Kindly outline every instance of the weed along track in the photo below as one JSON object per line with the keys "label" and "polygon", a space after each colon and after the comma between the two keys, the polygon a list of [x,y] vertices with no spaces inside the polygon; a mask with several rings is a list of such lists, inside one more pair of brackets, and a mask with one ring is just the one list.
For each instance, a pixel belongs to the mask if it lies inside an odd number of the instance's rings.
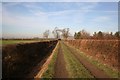
{"label": "weed along track", "polygon": [[99,69],[95,66],[86,60],[81,56],[80,56],[78,52],[70,47],[69,47],[66,45],[65,45],[67,49],[71,52],[80,63],[88,70],[91,74],[92,75],[96,78],[109,78],[109,77],[106,73]]}
{"label": "weed along track", "polygon": [[69,78],[93,78],[93,76],[89,73],[88,69],[87,71],[86,69],[76,58],[69,50],[63,42],[61,42],[62,47],[63,51],[66,64],[66,67],[69,74]]}

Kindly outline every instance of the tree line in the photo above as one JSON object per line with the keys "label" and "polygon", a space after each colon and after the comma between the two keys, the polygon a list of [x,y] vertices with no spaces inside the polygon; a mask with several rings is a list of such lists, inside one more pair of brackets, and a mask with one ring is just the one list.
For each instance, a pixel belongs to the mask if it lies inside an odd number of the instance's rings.
{"label": "tree line", "polygon": [[[52,32],[54,36],[54,38],[59,39],[60,38],[67,39],[69,36],[69,28],[60,29],[56,27],[55,28]],[[45,30],[47,31],[43,32],[43,38],[48,38],[50,34],[50,30]],[[61,34],[60,35],[60,33],[61,33]]]}
{"label": "tree line", "polygon": [[91,36],[89,32],[85,30],[82,30],[78,32],[75,32],[74,37],[74,39],[120,39],[120,31],[118,31],[113,34],[113,32],[101,32],[103,31],[94,32],[93,36],[92,34]]}

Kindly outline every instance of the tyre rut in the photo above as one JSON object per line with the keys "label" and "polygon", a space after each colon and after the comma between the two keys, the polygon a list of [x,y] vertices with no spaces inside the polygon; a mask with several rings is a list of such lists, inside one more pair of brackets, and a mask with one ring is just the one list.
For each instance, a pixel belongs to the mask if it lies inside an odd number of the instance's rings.
{"label": "tyre rut", "polygon": [[66,69],[64,57],[61,47],[61,44],[58,51],[58,53],[55,65],[55,71],[54,78],[67,78],[68,77],[68,73]]}
{"label": "tyre rut", "polygon": [[111,78],[109,76],[105,74],[102,70],[99,69],[95,66],[86,60],[81,56],[80,56],[78,52],[74,50],[69,48],[66,44],[64,44],[67,48],[76,58],[90,73],[96,78]]}

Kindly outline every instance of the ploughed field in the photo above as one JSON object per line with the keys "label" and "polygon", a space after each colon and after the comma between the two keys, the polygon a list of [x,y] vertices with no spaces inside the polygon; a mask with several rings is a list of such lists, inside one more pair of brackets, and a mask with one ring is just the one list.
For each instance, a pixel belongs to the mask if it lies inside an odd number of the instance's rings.
{"label": "ploughed field", "polygon": [[[43,64],[42,60],[48,57],[52,52],[52,51],[56,45],[57,43],[56,39],[55,41],[38,42],[26,43],[16,44],[12,44],[4,46],[3,45],[2,52],[2,77],[5,78],[12,78],[19,77],[23,78],[28,77],[28,76],[31,72],[32,69],[36,66],[41,63],[42,64]],[[31,77],[33,77],[32,75]]]}

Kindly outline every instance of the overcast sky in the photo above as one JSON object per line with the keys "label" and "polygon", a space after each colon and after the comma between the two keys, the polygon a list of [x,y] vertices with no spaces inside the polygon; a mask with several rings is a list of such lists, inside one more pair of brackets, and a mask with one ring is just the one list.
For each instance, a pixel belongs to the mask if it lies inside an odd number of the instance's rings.
{"label": "overcast sky", "polygon": [[[2,9],[0,9],[0,15],[2,12],[2,20],[0,20],[1,23],[2,21],[2,29],[3,37],[42,37],[42,33],[46,30],[49,29],[50,31],[54,30],[55,27],[57,27],[61,29],[66,28],[70,28],[71,35],[75,33],[73,32],[77,32],[83,29],[84,29],[92,33],[96,31],[114,32],[118,30],[118,3],[116,2],[58,2],[60,3],[56,2],[4,2],[0,4],[1,6],[2,4]],[[50,36],[52,37],[52,32]]]}

